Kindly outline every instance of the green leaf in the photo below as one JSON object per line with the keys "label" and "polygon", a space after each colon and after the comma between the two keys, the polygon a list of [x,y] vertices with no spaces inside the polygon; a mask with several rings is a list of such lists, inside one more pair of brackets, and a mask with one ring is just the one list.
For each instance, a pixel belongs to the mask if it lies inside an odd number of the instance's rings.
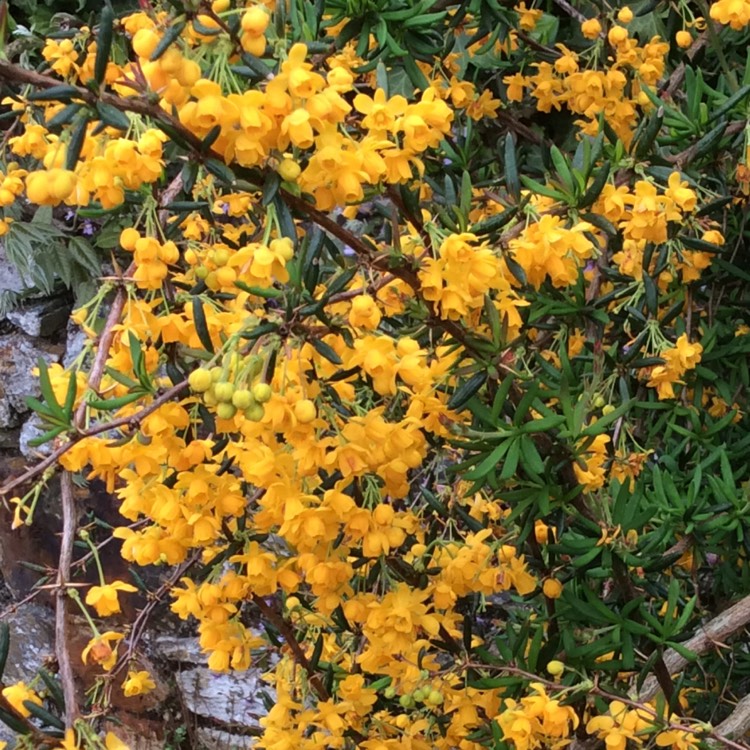
{"label": "green leaf", "polygon": [[104,124],[127,133],[130,127],[130,121],[127,115],[112,105],[97,100],[96,109],[98,114]]}
{"label": "green leaf", "polygon": [[511,440],[507,455],[501,471],[498,477],[500,481],[505,481],[511,479],[515,474],[517,469],[520,456],[521,444],[521,437],[516,437]]}
{"label": "green leaf", "polygon": [[560,191],[542,184],[526,175],[521,175],[520,179],[524,186],[533,192],[537,194],[545,196],[561,202],[567,202],[568,199],[566,195]]}
{"label": "green leaf", "polygon": [[184,19],[176,22],[172,21],[164,35],[154,50],[150,58],[151,62],[158,60],[175,41],[179,38],[186,26]]}
{"label": "green leaf", "polygon": [[481,480],[495,468],[508,451],[511,445],[512,439],[506,439],[498,445],[473,469],[463,474],[463,479],[470,481],[474,481]]}
{"label": "green leaf", "polygon": [[520,183],[516,157],[515,137],[512,132],[507,132],[505,140],[504,158],[505,180],[507,191],[518,202],[520,199]]}
{"label": "green leaf", "polygon": [[76,124],[73,126],[70,138],[67,144],[65,169],[72,171],[76,168],[85,139],[89,118],[85,112],[78,116]]}
{"label": "green leaf", "polygon": [[332,347],[325,342],[319,339],[310,339],[310,343],[317,352],[326,359],[335,365],[340,365],[344,363]]}
{"label": "green leaf", "polygon": [[214,347],[208,327],[203,305],[203,301],[198,297],[193,297],[192,302],[193,319],[200,342],[207,351],[213,353]]}
{"label": "green leaf", "polygon": [[601,417],[594,423],[583,429],[580,434],[581,437],[593,437],[602,433],[614,422],[632,408],[636,400],[631,399],[616,408],[608,414]]}
{"label": "green leaf", "polygon": [[142,392],[138,392],[111,399],[103,399],[91,398],[87,399],[87,403],[90,407],[99,411],[113,411],[121,408],[142,398],[144,394]]}
{"label": "green leaf", "polygon": [[45,405],[61,419],[65,419],[65,413],[58,402],[50,381],[48,367],[46,360],[40,356],[37,361],[39,372],[39,382],[41,391],[45,401]]}
{"label": "green leaf", "polygon": [[206,160],[204,164],[205,169],[221,183],[229,187],[232,187],[236,179],[233,171],[223,163],[215,159],[211,158]]}
{"label": "green leaf", "polygon": [[74,86],[66,84],[61,84],[37,91],[30,94],[26,97],[30,101],[52,101],[69,102],[73,97],[81,98],[81,91]]}
{"label": "green leaf", "polygon": [[487,378],[487,374],[484,370],[477,373],[458,387],[454,392],[448,402],[447,407],[451,410],[460,410],[483,386]]}
{"label": "green leaf", "polygon": [[112,7],[106,0],[101,13],[99,26],[96,40],[97,46],[94,67],[94,79],[100,87],[104,81],[111,50],[113,37],[114,12]]}
{"label": "green leaf", "polygon": [[9,652],[10,642],[10,629],[8,623],[3,621],[4,622],[0,622],[0,678],[3,675],[6,665]]}
{"label": "green leaf", "polygon": [[35,703],[29,700],[25,700],[23,703],[24,707],[36,718],[40,720],[45,725],[52,726],[58,729],[65,729],[65,724],[61,719]]}

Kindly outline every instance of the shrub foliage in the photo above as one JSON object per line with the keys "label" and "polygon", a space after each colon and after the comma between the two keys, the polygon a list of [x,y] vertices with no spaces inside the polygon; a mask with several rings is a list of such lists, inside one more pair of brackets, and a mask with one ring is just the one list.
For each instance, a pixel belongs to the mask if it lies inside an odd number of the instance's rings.
{"label": "shrub foliage", "polygon": [[[18,747],[122,748],[123,740],[96,732],[114,686],[135,697],[155,687],[137,657],[144,624],[164,607],[193,624],[212,670],[246,670],[269,649],[268,704],[257,746],[266,750],[580,747],[602,741],[612,750],[649,745],[686,750],[706,745],[744,747],[750,662],[742,637],[750,612],[747,388],[749,383],[747,208],[750,3],[740,0],[608,3],[366,0],[168,2],[71,7],[29,1],[2,7],[3,159],[0,226],[8,255],[40,290],[73,285],[79,303],[72,317],[89,339],[72,367],[39,364],[40,397],[28,401],[45,425],[39,461],[0,489],[14,509],[14,526],[31,523],[45,484],[60,473],[63,513],[57,625],[59,672],[2,688],[0,718],[19,732]],[[72,487],[99,480],[117,501],[122,527],[78,519]],[[98,547],[114,535],[132,579],[109,580],[98,565]],[[66,608],[86,615],[92,638],[82,655],[66,647]],[[100,675],[86,696],[74,679],[72,664],[82,659]],[[150,596],[134,623],[115,617],[139,588]],[[142,568],[158,565],[164,585],[148,592]],[[102,577],[84,590],[75,584],[86,566]]]}

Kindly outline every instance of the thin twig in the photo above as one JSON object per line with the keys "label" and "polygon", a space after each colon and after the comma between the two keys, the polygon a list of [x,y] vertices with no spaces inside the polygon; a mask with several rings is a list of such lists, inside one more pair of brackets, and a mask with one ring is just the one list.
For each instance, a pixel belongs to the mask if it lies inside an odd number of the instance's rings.
{"label": "thin twig", "polygon": [[77,522],[72,476],[70,472],[64,471],[61,476],[61,497],[63,524],[62,539],[58,566],[55,617],[55,647],[62,689],[65,701],[65,723],[67,728],[72,728],[79,714],[77,695],[69,648],[70,640],[68,624],[67,602],[68,602],[67,586],[69,582]]}
{"label": "thin twig", "polygon": [[306,670],[309,682],[321,700],[329,700],[328,692],[313,669],[311,664],[296,638],[291,626],[278,611],[261,597],[253,595],[253,602],[257,605],[265,619],[270,623],[274,625],[289,647],[297,664]]}
{"label": "thin twig", "polygon": [[0,496],[6,495],[16,488],[37,476],[53,465],[79,442],[84,439],[124,426],[137,428],[141,421],[177,395],[187,387],[188,381],[184,380],[156,397],[153,402],[136,414],[100,424],[71,436],[70,440],[59,447],[48,456],[37,464],[27,470],[23,474],[0,487]]}

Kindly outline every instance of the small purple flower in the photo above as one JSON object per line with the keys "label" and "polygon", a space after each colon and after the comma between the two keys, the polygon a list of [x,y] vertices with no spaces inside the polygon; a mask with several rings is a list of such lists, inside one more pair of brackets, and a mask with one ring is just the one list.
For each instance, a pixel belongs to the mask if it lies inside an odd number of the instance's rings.
{"label": "small purple flower", "polygon": [[344,255],[348,257],[352,257],[356,255],[356,253],[353,249],[353,248],[348,245],[345,245],[342,251]]}
{"label": "small purple flower", "polygon": [[65,211],[64,218],[67,222],[68,221],[72,220],[75,216],[75,212],[73,210],[69,209]]}
{"label": "small purple flower", "polygon": [[221,211],[226,215],[228,215],[229,211],[229,207],[230,208],[228,203],[222,203],[221,206]]}
{"label": "small purple flower", "polygon": [[83,225],[82,232],[83,235],[89,237],[94,235],[95,231],[95,227],[93,223],[89,220],[85,220]]}
{"label": "small purple flower", "polygon": [[448,166],[452,165],[453,162],[451,158],[445,157],[443,160],[443,164],[446,166]]}

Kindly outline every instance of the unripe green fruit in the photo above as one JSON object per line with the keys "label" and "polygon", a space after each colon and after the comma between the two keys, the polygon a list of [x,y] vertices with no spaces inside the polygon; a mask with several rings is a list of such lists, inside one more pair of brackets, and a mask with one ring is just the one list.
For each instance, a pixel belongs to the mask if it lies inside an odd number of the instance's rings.
{"label": "unripe green fruit", "polygon": [[212,389],[203,394],[203,402],[208,406],[215,406],[219,403],[214,394]]}
{"label": "unripe green fruit", "polygon": [[212,379],[211,374],[208,370],[200,368],[195,370],[189,375],[188,382],[192,391],[199,393],[203,393],[209,390],[212,385]]}
{"label": "unripe green fruit", "polygon": [[391,699],[395,697],[396,693],[396,691],[395,687],[391,686],[387,687],[384,692],[384,697],[387,699]]}
{"label": "unripe green fruit", "polygon": [[416,688],[412,694],[414,701],[419,702],[423,702],[428,694],[428,691],[423,688]]}
{"label": "unripe green fruit", "polygon": [[263,368],[263,359],[258,355],[251,355],[247,361],[247,370],[250,377],[252,378],[260,374]]}
{"label": "unripe green fruit", "polygon": [[431,705],[435,706],[439,705],[443,703],[444,697],[440,691],[436,690],[431,690],[426,698],[426,702]]}
{"label": "unripe green fruit", "polygon": [[267,402],[271,399],[273,392],[271,386],[265,383],[258,383],[253,386],[252,395],[257,402],[262,404]]}
{"label": "unripe green fruit", "polygon": [[255,402],[253,395],[248,389],[238,389],[233,393],[231,400],[232,404],[239,410],[244,410],[252,406]]}
{"label": "unripe green fruit", "polygon": [[225,382],[220,382],[215,384],[214,389],[214,393],[218,401],[227,403],[231,402],[235,391],[235,387],[233,383]]}
{"label": "unripe green fruit", "polygon": [[234,417],[237,412],[236,408],[233,404],[229,403],[220,403],[216,408],[216,412],[217,416],[223,419],[230,419]]}
{"label": "unripe green fruit", "polygon": [[208,276],[209,270],[204,266],[200,266],[195,269],[195,274],[196,278],[203,280]]}
{"label": "unripe green fruit", "polygon": [[219,366],[215,366],[210,369],[213,382],[216,383],[220,381],[223,375],[223,368]]}
{"label": "unripe green fruit", "polygon": [[265,412],[264,407],[260,404],[257,403],[244,410],[244,417],[250,421],[257,422],[262,420]]}
{"label": "unripe green fruit", "polygon": [[402,695],[399,700],[399,704],[402,708],[406,708],[406,709],[414,707],[415,701],[414,703],[414,698],[410,695]]}

